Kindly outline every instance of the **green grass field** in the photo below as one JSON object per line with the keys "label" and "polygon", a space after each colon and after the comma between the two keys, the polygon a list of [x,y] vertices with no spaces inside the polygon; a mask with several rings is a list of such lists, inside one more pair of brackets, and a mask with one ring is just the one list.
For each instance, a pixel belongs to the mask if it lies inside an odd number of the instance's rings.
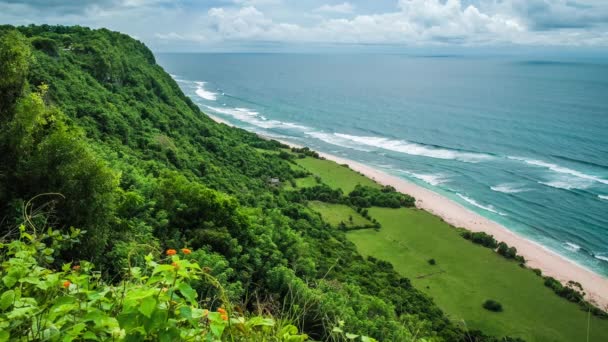
{"label": "green grass field", "polygon": [[[308,204],[310,208],[320,213],[325,221],[334,227],[338,227],[340,222],[344,222],[347,228],[359,227],[368,225],[372,225],[372,222],[362,216],[349,206],[340,204],[333,204],[316,201],[310,201]],[[352,217],[352,222],[350,221],[349,217]]]}
{"label": "green grass field", "polygon": [[[399,273],[411,279],[417,288],[429,294],[453,321],[461,322],[471,329],[480,329],[487,333],[499,336],[506,335],[523,338],[528,341],[586,341],[588,317],[587,313],[580,310],[578,306],[558,296],[542,284],[543,280],[530,270],[519,267],[517,263],[507,260],[488,249],[472,243],[460,237],[457,231],[437,217],[418,209],[398,209],[372,208],[369,213],[383,225],[380,230],[361,230],[349,232],[347,236],[355,243],[361,253],[391,262]],[[349,191],[357,184],[376,184],[357,173],[330,161],[307,158],[298,161],[305,169],[321,177],[326,184]],[[602,320],[591,316],[589,341],[608,341],[608,320]],[[343,217],[345,209],[336,209],[331,205],[314,203],[310,206],[319,211],[328,222],[333,217]],[[488,299],[498,300],[505,310],[499,314],[482,309],[482,303]],[[432,257],[438,263],[432,267],[428,262]]]}
{"label": "green grass field", "polygon": [[352,170],[331,161],[308,157],[303,159],[297,159],[296,163],[315,175],[321,177],[324,183],[333,188],[340,188],[346,193],[351,192],[357,184],[365,185],[375,187],[380,187],[380,185],[368,178]]}

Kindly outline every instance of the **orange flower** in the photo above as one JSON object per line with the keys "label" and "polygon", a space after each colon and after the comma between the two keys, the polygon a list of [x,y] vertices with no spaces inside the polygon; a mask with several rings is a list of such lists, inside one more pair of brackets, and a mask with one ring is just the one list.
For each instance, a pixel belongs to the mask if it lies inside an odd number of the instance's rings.
{"label": "orange flower", "polygon": [[175,269],[179,269],[179,264],[177,262],[173,262],[172,265]]}
{"label": "orange flower", "polygon": [[228,316],[226,314],[222,314],[221,317],[222,320],[227,321],[228,320]]}
{"label": "orange flower", "polygon": [[218,308],[217,312],[221,313],[222,314],[226,314],[226,311],[222,308]]}
{"label": "orange flower", "polygon": [[79,271],[81,267],[79,266],[81,265],[75,265],[71,268],[75,271]]}
{"label": "orange flower", "polygon": [[176,254],[177,254],[176,250],[174,249],[169,249],[166,251],[166,255],[171,256],[175,255]]}
{"label": "orange flower", "polygon": [[71,284],[72,283],[68,280],[67,280],[63,282],[62,286],[67,289]]}
{"label": "orange flower", "polygon": [[191,254],[191,250],[187,248],[182,248],[181,250],[184,254],[189,255],[187,254]]}

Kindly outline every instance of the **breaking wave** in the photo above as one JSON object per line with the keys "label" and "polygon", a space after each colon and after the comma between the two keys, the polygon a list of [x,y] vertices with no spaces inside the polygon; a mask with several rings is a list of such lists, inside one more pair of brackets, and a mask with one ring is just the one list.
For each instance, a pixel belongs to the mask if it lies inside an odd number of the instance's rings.
{"label": "breaking wave", "polygon": [[485,210],[502,216],[506,216],[508,215],[499,211],[491,205],[483,205],[474,200],[459,193],[455,194],[458,196],[468,203],[474,206]]}
{"label": "breaking wave", "polygon": [[209,101],[213,101],[217,100],[217,93],[212,92],[205,89],[204,86],[207,83],[205,82],[198,81],[194,83],[198,86],[195,92],[198,96],[204,99]]}
{"label": "breaking wave", "polygon": [[486,154],[471,152],[467,152],[424,145],[403,140],[393,140],[388,138],[368,136],[357,136],[346,134],[334,133],[335,136],[347,141],[376,148],[393,151],[406,154],[441,159],[445,159],[456,160],[473,163],[482,161],[492,159],[492,156]]}
{"label": "breaking wave", "polygon": [[527,191],[530,189],[523,188],[517,185],[518,184],[504,183],[506,184],[501,184],[494,186],[490,186],[491,190],[498,192],[507,193],[518,193]]}

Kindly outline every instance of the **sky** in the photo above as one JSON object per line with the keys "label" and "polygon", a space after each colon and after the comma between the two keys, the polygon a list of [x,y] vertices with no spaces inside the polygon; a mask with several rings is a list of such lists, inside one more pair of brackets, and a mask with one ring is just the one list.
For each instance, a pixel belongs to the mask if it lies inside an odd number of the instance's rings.
{"label": "sky", "polygon": [[597,50],[608,51],[608,0],[350,0],[77,0],[0,0],[0,23],[17,25],[40,24],[82,25],[96,28],[103,27],[129,34],[142,41],[156,52],[255,51],[378,50],[457,51],[486,51],[518,49],[545,49],[555,51]]}

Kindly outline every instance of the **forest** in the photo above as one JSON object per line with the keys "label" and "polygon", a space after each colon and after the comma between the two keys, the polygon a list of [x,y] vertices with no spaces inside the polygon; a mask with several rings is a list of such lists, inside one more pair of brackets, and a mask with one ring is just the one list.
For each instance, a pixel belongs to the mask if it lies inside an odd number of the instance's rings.
{"label": "forest", "polygon": [[0,273],[0,341],[67,340],[110,340],[301,341],[308,340],[349,341],[517,341],[508,337],[494,337],[462,327],[449,319],[429,296],[413,287],[409,279],[399,275],[388,262],[361,256],[342,230],[333,228],[306,203],[312,200],[349,204],[360,212],[371,205],[396,208],[413,206],[414,199],[389,189],[359,186],[347,195],[323,185],[296,190],[273,185],[271,178],[288,184],[308,175],[293,167],[293,158],[319,156],[309,150],[290,150],[279,142],[263,139],[247,131],[212,122],[180,89],[174,80],[157,64],[151,51],[142,43],[126,35],[104,29],[40,25],[20,27],[0,26]]}

